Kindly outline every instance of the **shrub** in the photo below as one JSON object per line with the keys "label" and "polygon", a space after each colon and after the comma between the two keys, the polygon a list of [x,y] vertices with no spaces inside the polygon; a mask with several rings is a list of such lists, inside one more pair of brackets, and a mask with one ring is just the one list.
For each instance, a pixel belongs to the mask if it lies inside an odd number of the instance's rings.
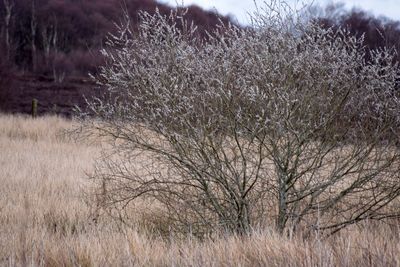
{"label": "shrub", "polygon": [[120,34],[109,40],[110,49],[102,51],[108,61],[96,79],[107,90],[104,97],[89,102],[89,113],[98,119],[84,120],[84,128],[110,140],[111,150],[97,165],[97,170],[92,176],[98,189],[97,196],[98,205],[107,209],[117,208],[126,209],[141,200],[151,201],[162,210],[171,230],[200,235],[220,230],[246,234],[251,228],[274,226],[281,234],[287,230],[324,230],[331,234],[348,225],[364,220],[392,218],[399,216],[398,197],[400,193],[398,136],[399,118],[399,102],[393,87],[399,74],[392,51],[384,49],[372,52],[373,61],[366,63],[363,40],[352,36],[344,30],[327,30],[311,22],[303,22],[294,15],[283,16],[277,8],[253,16],[253,28],[243,29],[230,25],[222,25],[202,40],[196,33],[196,27],[185,22],[177,12],[168,16],[142,13],[139,34],[132,34],[128,27],[121,27]]}

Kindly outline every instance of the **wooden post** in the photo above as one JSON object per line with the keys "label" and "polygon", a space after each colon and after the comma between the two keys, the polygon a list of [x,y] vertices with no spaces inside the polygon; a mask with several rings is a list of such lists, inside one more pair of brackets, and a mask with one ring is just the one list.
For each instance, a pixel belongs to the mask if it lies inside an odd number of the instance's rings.
{"label": "wooden post", "polygon": [[37,112],[38,100],[34,98],[33,100],[32,98],[32,108],[31,110],[32,118],[36,118],[37,116]]}

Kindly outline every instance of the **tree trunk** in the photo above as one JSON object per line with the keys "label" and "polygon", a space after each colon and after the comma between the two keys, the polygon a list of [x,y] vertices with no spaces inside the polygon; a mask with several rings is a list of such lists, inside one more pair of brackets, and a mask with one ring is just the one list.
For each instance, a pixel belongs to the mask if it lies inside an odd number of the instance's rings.
{"label": "tree trunk", "polygon": [[276,227],[277,231],[281,234],[283,234],[288,218],[287,211],[287,191],[286,193],[287,185],[287,176],[283,171],[278,169],[277,174],[278,172],[278,215],[276,221]]}
{"label": "tree trunk", "polygon": [[36,55],[36,35],[37,23],[35,13],[35,2],[34,0],[32,1],[31,20],[31,46],[32,64],[32,71],[36,71],[37,56]]}
{"label": "tree trunk", "polygon": [[4,5],[5,9],[5,36],[6,54],[7,60],[9,59],[10,55],[10,24],[12,12],[13,6],[14,8],[14,3],[11,1],[7,0],[3,0]]}
{"label": "tree trunk", "polygon": [[248,204],[243,201],[242,201],[239,206],[238,208],[237,224],[236,232],[239,234],[245,234],[249,232],[250,228],[250,219],[249,215]]}

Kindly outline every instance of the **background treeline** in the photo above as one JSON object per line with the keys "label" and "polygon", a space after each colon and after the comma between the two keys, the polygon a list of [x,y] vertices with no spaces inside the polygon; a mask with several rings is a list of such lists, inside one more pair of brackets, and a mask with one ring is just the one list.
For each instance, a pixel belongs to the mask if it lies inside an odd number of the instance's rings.
{"label": "background treeline", "polygon": [[[102,62],[102,58],[99,54],[99,50],[103,45],[107,34],[115,30],[115,23],[120,21],[122,17],[122,11],[125,6],[133,20],[133,24],[137,23],[139,9],[152,12],[157,8],[163,13],[170,13],[171,7],[149,0],[133,0],[129,1],[113,0],[1,0],[0,5],[0,29],[1,61],[2,65],[7,63],[19,70],[30,72],[55,75],[60,79],[66,75],[87,75],[87,73],[96,71],[96,67]],[[328,6],[324,11],[319,14],[318,21],[326,27],[345,27],[358,36],[365,34],[365,44],[372,49],[388,46],[400,49],[400,22],[381,17],[375,17],[361,10],[345,11],[342,5]],[[199,28],[200,32],[214,28],[220,19],[228,22],[230,17],[222,17],[211,11],[205,11],[195,5],[188,8],[187,18],[193,21]]]}
{"label": "background treeline", "polygon": [[[10,112],[29,112],[29,104],[33,97],[39,99],[39,106],[43,113],[52,110],[57,110],[64,115],[68,115],[73,105],[83,104],[82,94],[91,95],[94,87],[87,79],[89,73],[95,74],[104,60],[99,51],[104,45],[109,33],[115,32],[116,26],[124,19],[124,11],[128,11],[133,28],[138,24],[138,11],[146,11],[152,14],[157,8],[162,15],[171,13],[171,7],[153,0],[7,0],[0,0],[0,110]],[[215,27],[221,19],[224,23],[229,21],[230,17],[224,17],[212,11],[206,11],[197,6],[189,6],[185,18],[197,25],[200,34]]]}
{"label": "background treeline", "polygon": [[[128,11],[134,25],[136,25],[138,17],[138,11],[143,10],[152,13],[157,7],[161,13],[170,13],[170,7],[151,0],[133,0],[129,1],[111,0],[1,0],[0,9],[1,18],[0,23],[2,52],[2,59],[8,59],[10,64],[14,65],[17,69],[42,74],[55,74],[60,79],[65,75],[87,75],[88,71],[93,72],[102,60],[98,50],[103,46],[107,34],[115,30],[115,23],[119,22],[123,16],[123,8]],[[190,6],[186,17],[199,26],[200,31],[208,30],[212,28],[218,23],[219,15],[213,12],[207,12],[196,6]],[[227,22],[229,18],[221,18]]]}
{"label": "background treeline", "polygon": [[[116,24],[120,22],[123,17],[123,9],[127,10],[134,26],[138,23],[138,12],[142,10],[152,13],[158,8],[162,14],[167,14],[171,11],[171,7],[151,0],[0,0],[0,110],[12,112],[29,112],[29,103],[33,97],[38,98],[44,112],[50,111],[49,106],[65,106],[62,113],[67,114],[71,106],[82,103],[81,88],[86,95],[91,94],[94,85],[87,82],[88,73],[95,73],[104,60],[99,51],[104,46],[108,33],[115,32]],[[380,48],[384,46],[400,50],[400,22],[381,17],[375,17],[370,14],[360,10],[347,11],[343,5],[333,5],[317,11],[317,21],[326,27],[344,27],[357,36],[365,34],[365,45],[370,49]],[[223,17],[213,11],[206,11],[196,6],[189,6],[186,17],[197,25],[200,34],[215,27],[221,19],[225,23],[233,20],[229,17]],[[58,103],[67,97],[69,103]],[[399,54],[396,59],[400,60]]]}
{"label": "background treeline", "polygon": [[[325,9],[314,10],[317,14],[317,21],[326,28],[331,28],[336,29],[340,27],[349,30],[354,35],[358,37],[364,36],[365,45],[368,50],[380,49],[386,47],[390,49],[395,49],[396,51],[400,51],[400,21],[396,21],[383,16],[376,17],[371,14],[359,9],[354,9],[350,11],[345,10],[344,3],[328,5]],[[397,60],[400,61],[400,54],[397,54]]]}

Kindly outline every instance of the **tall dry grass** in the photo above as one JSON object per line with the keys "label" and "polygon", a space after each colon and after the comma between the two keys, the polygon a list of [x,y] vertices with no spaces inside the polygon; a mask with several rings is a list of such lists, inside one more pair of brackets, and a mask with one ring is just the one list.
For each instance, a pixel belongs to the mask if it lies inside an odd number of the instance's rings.
{"label": "tall dry grass", "polygon": [[[256,231],[249,237],[227,236],[204,240],[197,240],[189,236],[185,239],[159,238],[143,228],[130,228],[122,226],[107,216],[102,216],[94,220],[92,206],[87,204],[85,193],[90,186],[85,173],[90,173],[95,159],[99,156],[101,143],[97,142],[74,141],[63,134],[64,130],[73,127],[74,122],[55,117],[31,118],[19,116],[0,115],[0,266],[400,266],[400,239],[399,222],[383,223],[367,223],[352,227],[330,238],[322,239],[317,235],[306,239],[295,236],[280,236],[268,229]],[[141,221],[140,213],[135,220]],[[151,210],[151,206],[145,206],[146,210]]]}

